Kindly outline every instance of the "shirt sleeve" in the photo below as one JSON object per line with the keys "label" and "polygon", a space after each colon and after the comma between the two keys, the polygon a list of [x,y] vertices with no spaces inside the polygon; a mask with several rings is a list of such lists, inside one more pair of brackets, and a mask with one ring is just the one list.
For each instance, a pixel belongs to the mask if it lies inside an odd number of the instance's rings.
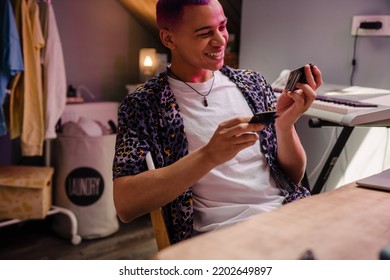
{"label": "shirt sleeve", "polygon": [[113,178],[129,175],[134,175],[147,170],[145,158],[146,155],[150,150],[146,126],[146,122],[144,114],[145,110],[140,109],[141,106],[137,106],[135,99],[130,96],[127,96],[120,106],[118,112],[118,128],[116,138],[115,150],[113,164]]}

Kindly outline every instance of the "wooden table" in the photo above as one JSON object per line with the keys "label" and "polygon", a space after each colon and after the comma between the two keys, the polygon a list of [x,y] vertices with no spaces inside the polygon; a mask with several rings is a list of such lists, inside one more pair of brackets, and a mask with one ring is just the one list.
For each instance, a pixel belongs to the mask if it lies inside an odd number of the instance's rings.
{"label": "wooden table", "polygon": [[383,247],[390,245],[390,192],[371,190],[358,187],[353,183],[340,188],[285,205],[278,209],[270,212],[257,215],[250,219],[230,227],[207,233],[179,243],[161,251],[154,257],[158,259],[250,259],[289,260],[300,259],[307,250],[311,250],[316,259],[329,260],[379,259],[379,253]]}

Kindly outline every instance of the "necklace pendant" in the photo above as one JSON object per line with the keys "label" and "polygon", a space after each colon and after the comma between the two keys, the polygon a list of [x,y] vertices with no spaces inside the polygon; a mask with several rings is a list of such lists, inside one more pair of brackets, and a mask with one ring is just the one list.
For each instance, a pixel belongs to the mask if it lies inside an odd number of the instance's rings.
{"label": "necklace pendant", "polygon": [[208,107],[208,102],[205,96],[203,99],[203,103],[205,107]]}
{"label": "necklace pendant", "polygon": [[209,90],[206,94],[203,94],[201,93],[189,84],[183,80],[178,77],[178,76],[174,74],[170,68],[169,69],[169,73],[176,79],[177,79],[185,84],[190,88],[196,92],[199,95],[203,97],[203,103],[204,107],[208,107],[208,104],[207,97],[211,92],[213,88],[214,84],[215,78],[214,72],[212,72],[213,77],[211,86]]}

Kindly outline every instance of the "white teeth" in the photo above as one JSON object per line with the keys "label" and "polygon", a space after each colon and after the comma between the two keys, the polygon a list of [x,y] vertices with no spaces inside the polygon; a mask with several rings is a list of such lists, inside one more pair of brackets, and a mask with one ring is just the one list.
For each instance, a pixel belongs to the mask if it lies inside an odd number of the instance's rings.
{"label": "white teeth", "polygon": [[218,52],[220,53],[209,53],[208,55],[213,57],[217,56],[221,56],[222,54],[222,52]]}

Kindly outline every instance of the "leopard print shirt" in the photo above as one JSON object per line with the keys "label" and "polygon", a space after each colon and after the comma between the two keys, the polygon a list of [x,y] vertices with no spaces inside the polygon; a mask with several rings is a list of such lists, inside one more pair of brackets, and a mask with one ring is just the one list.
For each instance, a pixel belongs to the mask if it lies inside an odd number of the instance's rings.
{"label": "leopard print shirt", "polygon": [[[147,167],[145,157],[147,153],[151,152],[156,168],[167,166],[188,154],[188,141],[186,137],[183,120],[180,114],[180,109],[168,84],[168,69],[167,69],[125,97],[118,111],[118,126],[113,167],[113,177],[133,175],[146,171]],[[244,96],[253,113],[272,110],[276,110],[276,98],[271,87],[260,73],[248,70],[235,69],[225,66],[219,70],[236,84]],[[270,166],[272,176],[285,198],[284,203],[290,202],[310,195],[309,191],[304,187],[294,184],[282,171],[278,164],[277,159],[276,132],[274,122],[259,133],[260,138],[261,150]],[[193,213],[192,190],[190,188],[173,201],[162,207],[172,243],[189,238],[193,235]]]}

